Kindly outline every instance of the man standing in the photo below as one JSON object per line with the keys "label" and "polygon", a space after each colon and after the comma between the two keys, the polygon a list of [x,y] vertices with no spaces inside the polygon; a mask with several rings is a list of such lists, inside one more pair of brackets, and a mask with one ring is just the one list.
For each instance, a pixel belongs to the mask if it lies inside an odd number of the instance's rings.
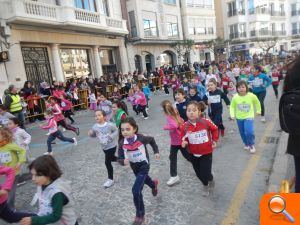
{"label": "man standing", "polygon": [[19,119],[21,128],[25,129],[24,122],[25,124],[25,118],[21,102],[21,98],[17,91],[16,87],[14,85],[10,85],[8,89],[9,93],[10,94],[6,95],[4,104],[6,109],[17,118]]}

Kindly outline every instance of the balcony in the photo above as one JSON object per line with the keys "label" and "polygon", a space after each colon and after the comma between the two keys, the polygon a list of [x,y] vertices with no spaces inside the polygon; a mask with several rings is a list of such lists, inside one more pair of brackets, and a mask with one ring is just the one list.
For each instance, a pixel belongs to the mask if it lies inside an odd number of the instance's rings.
{"label": "balcony", "polygon": [[285,17],[286,16],[285,12],[277,11],[273,11],[271,9],[270,13],[270,16],[273,17]]}
{"label": "balcony", "polygon": [[269,15],[270,13],[268,9],[264,8],[257,8],[253,9],[249,9],[248,11],[250,15],[254,14],[258,14]]}
{"label": "balcony", "polygon": [[245,11],[243,8],[242,10],[238,10],[228,11],[227,14],[228,17],[231,17],[239,15],[245,15]]}
{"label": "balcony", "polygon": [[263,29],[264,30],[251,30],[250,33],[250,37],[259,37],[266,36],[270,36],[272,35],[272,31]]}
{"label": "balcony", "polygon": [[291,12],[291,16],[296,16],[300,15],[300,10],[292,10]]}
{"label": "balcony", "polygon": [[229,36],[230,39],[245,38],[247,37],[246,32],[241,32],[239,33],[230,33]]}
{"label": "balcony", "polygon": [[286,36],[286,31],[285,30],[283,31],[271,31],[271,35],[275,37],[278,36]]}
{"label": "balcony", "polygon": [[[6,2],[8,8],[2,7],[0,9],[0,14],[10,23],[22,24],[31,25],[36,25],[41,24],[48,27],[67,29],[87,31],[92,32],[102,32],[112,34],[110,33],[126,34],[128,33],[125,19],[124,20],[107,17],[103,15],[98,12],[94,12],[68,6],[59,6],[52,4],[48,4],[34,1],[26,0],[12,0]],[[6,9],[10,8],[11,12]]]}
{"label": "balcony", "polygon": [[292,35],[299,35],[300,33],[300,29],[293,29],[292,31]]}

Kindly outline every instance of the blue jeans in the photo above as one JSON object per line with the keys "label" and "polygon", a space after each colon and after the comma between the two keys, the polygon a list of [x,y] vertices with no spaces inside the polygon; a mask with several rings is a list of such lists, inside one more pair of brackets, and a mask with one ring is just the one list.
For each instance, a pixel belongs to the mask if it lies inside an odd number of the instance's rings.
{"label": "blue jeans", "polygon": [[17,117],[20,122],[20,127],[23,129],[25,129],[25,116],[23,112],[24,111],[18,111],[20,112],[11,113],[16,117],[16,119]]}
{"label": "blue jeans", "polygon": [[7,202],[3,202],[5,203],[0,204],[0,218],[7,222],[8,223],[17,223],[22,219],[25,217],[29,217],[36,216],[36,214],[24,212],[18,212],[8,206]]}
{"label": "blue jeans", "polygon": [[61,131],[59,130],[54,133],[50,134],[47,140],[48,151],[49,153],[52,152],[52,148],[51,143],[57,138],[61,140],[62,141],[74,143],[74,140],[71,138],[64,137]]}
{"label": "blue jeans", "polygon": [[253,146],[255,143],[254,126],[254,120],[252,119],[244,119],[242,120],[237,120],[237,122],[240,134],[241,137],[245,146]]}
{"label": "blue jeans", "polygon": [[131,163],[131,167],[136,177],[136,179],[132,188],[133,197],[134,203],[136,210],[136,216],[139,217],[143,217],[145,214],[145,210],[144,205],[142,191],[145,183],[147,185],[152,189],[156,187],[153,181],[148,174],[149,170],[150,169],[149,164],[144,161],[145,162],[135,163]]}

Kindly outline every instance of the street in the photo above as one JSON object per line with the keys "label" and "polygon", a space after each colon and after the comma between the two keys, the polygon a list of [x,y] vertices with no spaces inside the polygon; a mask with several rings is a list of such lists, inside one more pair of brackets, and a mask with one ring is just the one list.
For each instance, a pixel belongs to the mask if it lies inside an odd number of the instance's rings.
{"label": "street", "polygon": [[[169,188],[166,183],[169,178],[169,161],[168,157],[170,144],[168,132],[162,130],[165,119],[159,102],[172,98],[161,93],[152,96],[152,100],[150,104],[150,117],[147,121],[140,117],[134,116],[138,122],[140,132],[154,137],[160,149],[161,158],[158,162],[154,159],[152,150],[149,146],[151,162],[150,177],[160,179],[158,197],[153,197],[149,188],[145,186],[143,192],[146,211],[146,224],[151,225],[252,225],[259,224],[259,202],[261,197],[265,192],[276,149],[278,139],[280,135],[278,118],[277,114],[278,102],[275,98],[273,91],[269,88],[265,103],[267,123],[260,122],[260,117],[256,118],[255,126],[257,154],[252,155],[244,150],[235,121],[229,121],[228,109],[224,106],[223,118],[226,129],[225,137],[221,139],[214,153],[213,164],[213,169],[216,185],[213,194],[206,198],[202,196],[202,185],[196,176],[190,163],[185,160],[179,152],[178,157],[178,173],[182,183]],[[75,208],[81,225],[124,225],[131,224],[135,214],[131,190],[134,180],[134,175],[130,168],[114,164],[115,178],[115,186],[105,190],[101,185],[106,181],[107,177],[104,161],[104,153],[100,150],[98,141],[87,136],[88,131],[94,123],[94,117],[92,112],[80,112],[75,116],[76,126],[80,127],[81,132],[76,146],[56,140],[56,144],[53,147],[54,155],[62,169],[64,173],[63,177],[72,182],[73,193]],[[36,190],[35,185],[29,180],[25,185],[18,188],[16,200],[17,209],[36,210],[29,205]],[[30,148],[32,156],[36,157],[46,152],[46,132],[35,126],[27,130],[33,136]],[[68,131],[64,134],[69,137],[73,137],[73,133]],[[5,224],[2,220],[0,224]]]}

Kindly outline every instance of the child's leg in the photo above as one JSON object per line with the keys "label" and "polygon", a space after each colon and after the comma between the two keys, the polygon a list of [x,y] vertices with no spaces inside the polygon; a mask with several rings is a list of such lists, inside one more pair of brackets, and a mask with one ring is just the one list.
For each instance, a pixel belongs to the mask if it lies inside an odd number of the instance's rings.
{"label": "child's leg", "polygon": [[60,125],[65,128],[65,129],[70,130],[76,133],[77,135],[77,132],[78,128],[76,128],[66,123],[65,120],[62,120],[58,122],[59,124]]}
{"label": "child's leg", "polygon": [[104,150],[105,156],[105,164],[107,169],[108,175],[108,179],[114,180],[113,179],[113,169],[112,162],[116,161],[117,159],[116,155],[115,157],[116,147],[106,150]]}
{"label": "child's leg", "polygon": [[171,177],[176,177],[177,175],[177,157],[178,151],[180,147],[180,146],[171,145],[170,149],[170,153],[169,157],[170,161],[170,173]]}
{"label": "child's leg", "polygon": [[191,156],[187,149],[188,148],[182,148],[180,145],[179,147],[181,148],[179,148],[183,156],[187,161],[191,161]]}
{"label": "child's leg", "polygon": [[237,123],[239,130],[240,135],[245,146],[248,146],[248,142],[245,134],[245,124],[244,126],[245,120],[237,120]]}
{"label": "child's leg", "polygon": [[139,113],[137,107],[137,105],[133,105],[133,110],[136,114],[137,116]]}
{"label": "child's leg", "polygon": [[254,120],[250,119],[246,119],[245,121],[244,119],[244,135],[245,135],[248,146],[253,146],[255,143],[254,126]]}
{"label": "child's leg", "polygon": [[67,142],[74,143],[74,140],[71,138],[70,138],[63,136],[62,132],[59,130],[55,133],[57,133],[57,138],[61,140],[62,141]]}
{"label": "child's leg", "polygon": [[207,186],[209,182],[213,180],[213,176],[211,172],[212,166],[212,154],[207,154],[209,155],[204,155],[200,157],[191,156],[193,167],[197,176],[200,180],[204,186]]}
{"label": "child's leg", "polygon": [[7,201],[8,207],[13,208],[11,209],[15,209],[15,197],[17,185],[18,183],[19,175],[16,175],[15,178],[13,185],[8,195],[8,199]]}
{"label": "child's leg", "polygon": [[36,214],[23,212],[18,212],[9,207],[9,206],[6,201],[0,205],[0,218],[7,222],[8,223],[17,223],[25,217],[29,217],[36,216]]}
{"label": "child's leg", "polygon": [[140,106],[140,110],[143,114],[144,117],[148,117],[148,115],[146,111],[146,105],[144,106]]}
{"label": "child's leg", "polygon": [[52,134],[49,135],[47,141],[48,153],[51,153],[52,151],[52,144],[51,143],[56,139],[56,135],[57,131],[56,133]]}

